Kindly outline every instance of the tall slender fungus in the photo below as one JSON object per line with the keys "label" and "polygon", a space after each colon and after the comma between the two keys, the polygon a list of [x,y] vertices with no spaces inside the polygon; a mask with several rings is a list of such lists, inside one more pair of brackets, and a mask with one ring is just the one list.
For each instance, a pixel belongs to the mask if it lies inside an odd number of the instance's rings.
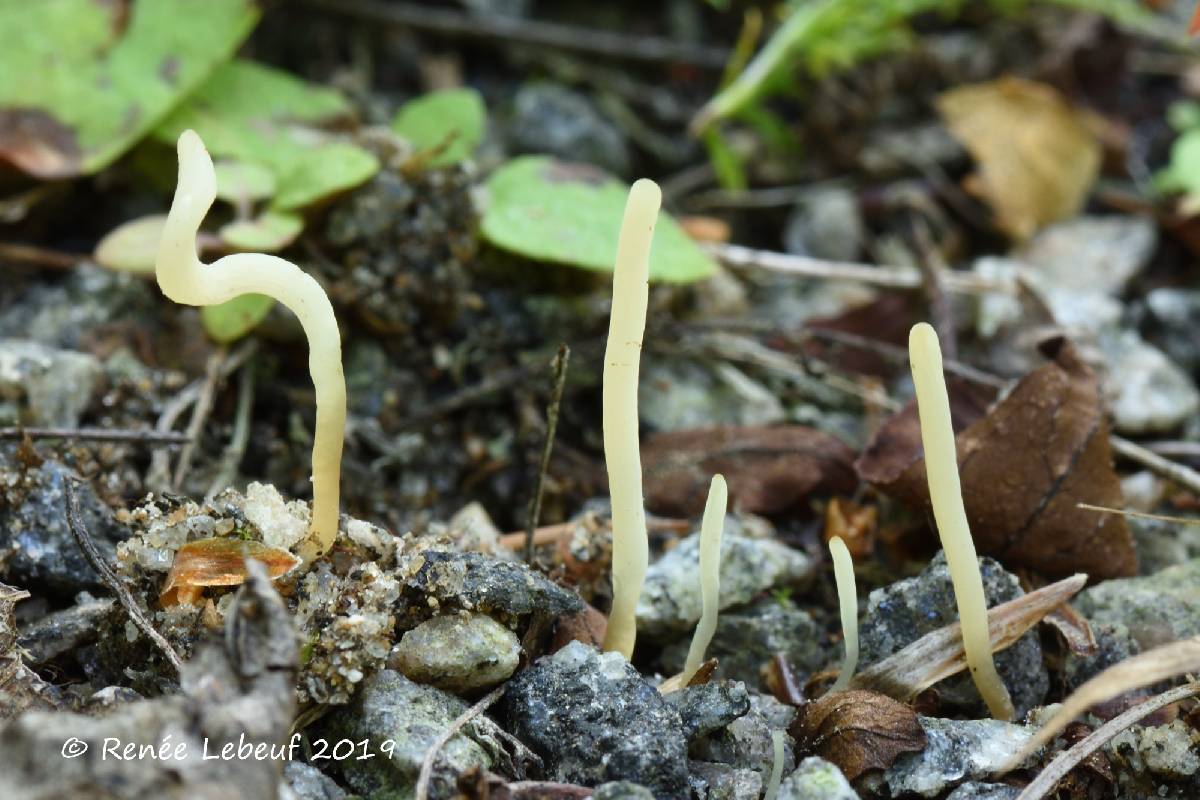
{"label": "tall slender fungus", "polygon": [[928,323],[919,323],[912,328],[909,339],[910,360],[916,394],[929,488],[936,525],[949,568],[959,613],[966,661],[975,684],[993,716],[1002,720],[1011,720],[1014,710],[1007,689],[996,671],[991,652],[986,600],[976,554],[962,498],[948,395],[943,374],[941,353],[936,333]]}
{"label": "tall slender fungus", "polygon": [[217,304],[250,292],[270,295],[294,312],[299,320],[310,344],[309,365],[316,396],[316,420],[312,458],[313,504],[310,532],[298,551],[306,563],[329,551],[337,534],[339,511],[340,469],[346,413],[346,396],[342,365],[340,334],[331,304],[319,283],[297,266],[279,257],[254,252],[228,255],[207,266],[197,257],[197,230],[216,197],[216,178],[212,161],[198,134],[186,129],[178,139],[179,179],[156,259],[156,277],[163,294],[177,303],[198,306]]}
{"label": "tall slender fungus", "polygon": [[838,595],[845,650],[845,657],[837,679],[830,691],[841,691],[847,688],[857,666],[859,655],[857,590],[852,558],[846,545],[841,537],[833,536],[828,543],[834,567],[835,579]]}
{"label": "tall slender fungus", "polygon": [[686,686],[699,669],[715,631],[718,619],[720,582],[719,572],[723,531],[728,499],[727,481],[719,473],[712,478],[702,520],[700,539],[699,568],[702,602],[702,612],[690,645],[681,679],[682,685]]}
{"label": "tall slender fungus", "polygon": [[648,565],[648,542],[643,502],[637,405],[639,366],[648,304],[649,253],[662,196],[657,184],[644,178],[634,183],[629,193],[619,237],[613,280],[613,298],[603,372],[603,438],[612,507],[613,527],[612,581],[613,598],[604,645],[605,651],[617,651],[630,659],[636,639],[636,608]]}

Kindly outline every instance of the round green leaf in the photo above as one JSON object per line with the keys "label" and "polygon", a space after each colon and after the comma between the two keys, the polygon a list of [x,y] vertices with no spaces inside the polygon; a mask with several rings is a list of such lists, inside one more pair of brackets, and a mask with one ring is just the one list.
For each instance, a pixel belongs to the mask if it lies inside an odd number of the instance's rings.
{"label": "round green leaf", "polygon": [[214,166],[217,180],[217,196],[221,199],[234,204],[252,202],[267,199],[274,195],[277,185],[273,173],[263,165],[251,162],[225,160],[217,162]]}
{"label": "round green leaf", "polygon": [[[487,182],[488,204],[481,226],[483,237],[497,247],[531,259],[559,263],[597,271],[613,270],[619,231],[629,187],[593,166],[560,162],[548,157],[527,156],[514,159],[495,172]],[[681,283],[708,277],[715,270],[715,264],[685,233],[665,211],[659,216],[651,252],[650,280]]]}
{"label": "round green leaf", "polygon": [[483,138],[486,127],[486,107],[478,92],[468,87],[436,91],[410,101],[401,107],[392,123],[393,130],[421,151],[444,148],[428,161],[429,166],[443,166],[459,162],[470,157]]}
{"label": "round green leaf", "polygon": [[154,272],[157,253],[167,217],[166,215],[150,215],[121,224],[101,239],[94,252],[95,261],[102,266],[115,271],[145,274]]}
{"label": "round green leaf", "polygon": [[246,335],[270,312],[276,301],[269,296],[258,294],[245,294],[221,304],[201,307],[202,324],[205,330],[213,340],[219,343],[230,343]]}
{"label": "round green leaf", "polygon": [[276,252],[291,244],[303,229],[303,220],[300,216],[286,212],[268,211],[254,219],[234,222],[223,226],[219,232],[221,240],[232,248],[245,251],[264,252]]}

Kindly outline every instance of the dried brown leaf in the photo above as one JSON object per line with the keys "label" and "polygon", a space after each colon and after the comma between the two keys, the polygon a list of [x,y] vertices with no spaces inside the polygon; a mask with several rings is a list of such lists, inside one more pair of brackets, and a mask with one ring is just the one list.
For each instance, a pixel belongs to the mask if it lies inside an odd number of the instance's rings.
{"label": "dried brown leaf", "polygon": [[948,128],[974,157],[980,170],[968,186],[992,207],[998,227],[1016,239],[1026,239],[1047,223],[1073,216],[1081,207],[1100,171],[1101,147],[1086,116],[1072,107],[1057,91],[1046,85],[1007,76],[991,82],[955,88],[938,96],[937,108]]}
{"label": "dried brown leaf", "polygon": [[852,502],[835,497],[830,500],[826,508],[825,527],[823,537],[827,543],[835,537],[841,538],[854,560],[867,558],[873,554],[878,517],[878,509],[874,506],[860,506]]}
{"label": "dried brown leaf", "polygon": [[800,708],[790,730],[800,752],[817,755],[837,765],[851,782],[867,771],[888,768],[900,754],[923,750],[928,740],[912,708],[881,694],[858,689],[828,694]]}
{"label": "dried brown leaf", "polygon": [[[931,632],[890,656],[857,673],[851,680],[850,687],[880,692],[902,701],[909,701],[930,686],[965,669],[966,663],[960,625],[956,622]],[[988,610],[989,638],[992,651],[997,652],[1010,646],[1049,612],[1061,606],[1086,584],[1086,575],[1076,575],[994,607]]]}
{"label": "dried brown leaf", "polygon": [[1069,605],[1064,604],[1047,615],[1044,621],[1058,632],[1070,652],[1078,656],[1090,656],[1097,651],[1098,645],[1088,620],[1081,614]]}
{"label": "dried brown leaf", "polygon": [[209,586],[240,586],[247,578],[246,559],[254,559],[264,563],[272,579],[285,574],[300,564],[300,559],[292,553],[259,542],[225,538],[210,538],[187,543],[179,548],[160,595],[160,602],[165,606],[197,602],[200,598],[200,589]]}
{"label": "dried brown leaf", "polygon": [[802,426],[772,427],[720,427],[672,431],[653,436],[642,445],[646,506],[659,513],[693,517],[702,512],[713,473],[723,474],[728,484],[731,507],[754,513],[776,513],[796,505],[815,492],[850,492],[856,484],[852,451],[837,438]]}
{"label": "dried brown leaf", "polygon": [[[993,556],[1009,567],[1023,567],[1056,577],[1083,571],[1094,580],[1136,574],[1136,556],[1128,526],[1120,515],[1098,514],[1078,507],[1079,503],[1118,507],[1123,504],[1119,481],[1113,468],[1108,429],[1096,377],[1066,340],[1059,338],[1043,344],[1043,352],[1054,360],[1026,375],[1003,401],[956,436],[963,497],[976,546],[981,554]],[[860,477],[910,504],[926,509],[930,501],[915,409],[909,407],[885,423],[856,465]],[[960,404],[960,420],[968,420],[961,412],[971,406]]]}
{"label": "dried brown leaf", "polygon": [[598,648],[602,646],[607,629],[607,616],[586,602],[584,609],[577,614],[561,617],[557,624],[549,652],[556,652],[571,642],[576,641]]}

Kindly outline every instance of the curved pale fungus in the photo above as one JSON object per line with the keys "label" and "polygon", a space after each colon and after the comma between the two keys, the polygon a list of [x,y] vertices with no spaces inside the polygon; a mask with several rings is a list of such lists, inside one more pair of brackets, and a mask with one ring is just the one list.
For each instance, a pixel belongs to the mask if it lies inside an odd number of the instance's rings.
{"label": "curved pale fungus", "polygon": [[928,323],[919,323],[912,328],[909,339],[910,360],[917,401],[930,496],[937,529],[949,568],[960,619],[966,661],[973,680],[993,717],[1003,720],[1011,720],[1014,711],[1009,694],[994,665],[989,635],[987,605],[977,558],[962,498],[948,395],[943,374],[941,353],[936,332]]}
{"label": "curved pale fungus", "polygon": [[845,650],[844,660],[838,678],[830,691],[840,691],[847,688],[857,666],[859,654],[856,583],[852,558],[847,547],[841,537],[833,536],[828,543],[834,567],[835,581],[838,595]]}
{"label": "curved pale fungus", "polygon": [[337,534],[339,514],[340,470],[346,411],[346,393],[342,367],[340,335],[332,306],[320,284],[296,265],[281,258],[259,253],[232,253],[206,266],[197,256],[197,230],[216,197],[216,177],[212,161],[198,134],[186,129],[178,140],[179,180],[158,251],[155,273],[162,292],[176,303],[197,306],[219,304],[249,292],[272,296],[296,314],[309,342],[309,366],[316,396],[316,420],[312,458],[313,505],[309,535],[299,548],[299,554],[307,564],[329,550]]}
{"label": "curved pale fungus", "polygon": [[618,651],[629,660],[636,642],[636,608],[648,565],[648,544],[643,498],[638,425],[638,377],[647,310],[650,249],[662,195],[656,183],[643,179],[634,183],[629,193],[619,237],[613,281],[613,298],[603,372],[603,441],[611,495],[613,535],[612,574],[613,599],[603,648],[607,651]]}
{"label": "curved pale fungus", "polygon": [[702,519],[699,550],[699,570],[702,600],[702,612],[690,645],[681,680],[682,685],[687,685],[703,663],[706,650],[715,632],[719,610],[720,565],[722,538],[728,498],[727,486],[723,476],[717,474],[712,479]]}

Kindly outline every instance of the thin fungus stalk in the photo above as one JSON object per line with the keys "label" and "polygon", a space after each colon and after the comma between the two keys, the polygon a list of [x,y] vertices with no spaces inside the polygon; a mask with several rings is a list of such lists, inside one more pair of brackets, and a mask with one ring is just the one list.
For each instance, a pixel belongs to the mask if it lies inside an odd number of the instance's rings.
{"label": "thin fungus stalk", "polygon": [[702,520],[700,539],[699,567],[702,601],[702,612],[690,645],[681,680],[682,685],[686,686],[702,665],[707,648],[715,632],[719,610],[719,572],[724,521],[727,508],[728,493],[726,481],[719,473],[712,478]]}
{"label": "thin fungus stalk", "polygon": [[859,646],[857,616],[857,590],[852,558],[845,543],[841,537],[833,536],[828,543],[832,558],[839,603],[845,650],[844,660],[838,677],[830,691],[841,691],[847,688],[854,674],[859,659]]}
{"label": "thin fungus stalk", "polygon": [[634,183],[629,193],[619,237],[613,281],[613,299],[603,372],[602,413],[603,437],[612,508],[613,539],[612,574],[613,599],[604,644],[605,651],[618,651],[629,660],[636,641],[636,608],[648,565],[648,542],[643,502],[637,403],[640,358],[648,304],[649,254],[661,200],[659,186],[644,178]]}
{"label": "thin fungus stalk", "polygon": [[346,413],[346,396],[342,365],[340,335],[332,307],[321,285],[296,265],[276,256],[256,253],[230,254],[207,266],[197,257],[197,230],[216,197],[216,179],[212,161],[198,134],[186,129],[178,139],[179,179],[157,255],[156,274],[162,293],[177,303],[196,306],[219,304],[249,292],[270,295],[294,312],[300,321],[310,345],[309,366],[316,396],[316,420],[312,458],[313,505],[309,534],[298,550],[306,564],[330,550],[338,530],[340,469]]}
{"label": "thin fungus stalk", "polygon": [[916,393],[930,494],[936,525],[949,568],[960,619],[966,660],[973,680],[994,718],[1011,720],[1014,710],[1007,689],[995,669],[989,638],[987,605],[976,554],[962,498],[948,395],[943,375],[941,351],[936,333],[928,323],[919,323],[911,329],[909,341],[910,361]]}

